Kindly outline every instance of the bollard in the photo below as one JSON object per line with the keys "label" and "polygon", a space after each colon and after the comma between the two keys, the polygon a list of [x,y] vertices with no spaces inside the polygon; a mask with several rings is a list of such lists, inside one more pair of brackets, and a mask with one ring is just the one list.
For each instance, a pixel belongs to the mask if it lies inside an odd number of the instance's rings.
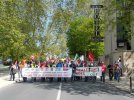
{"label": "bollard", "polygon": [[132,79],[130,75],[130,93],[132,93]]}

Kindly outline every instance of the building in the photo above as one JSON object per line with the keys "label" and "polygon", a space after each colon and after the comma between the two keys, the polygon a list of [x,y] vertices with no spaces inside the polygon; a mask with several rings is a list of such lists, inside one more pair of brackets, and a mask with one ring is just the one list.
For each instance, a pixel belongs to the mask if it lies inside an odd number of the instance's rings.
{"label": "building", "polygon": [[[108,1],[105,4],[105,9],[104,7],[105,13],[105,26],[106,24],[105,31],[105,36],[104,40],[105,46],[105,54],[106,62],[109,63],[113,64],[118,58],[120,56],[122,56],[125,55],[121,53],[126,52],[133,52],[134,48],[134,35],[130,34],[133,33],[134,33],[134,22],[133,17],[134,13],[133,9],[134,5],[134,1],[132,0],[106,0]],[[130,3],[129,1],[130,1],[132,2]],[[113,54],[116,53],[116,55]],[[122,58],[123,60],[123,57]]]}

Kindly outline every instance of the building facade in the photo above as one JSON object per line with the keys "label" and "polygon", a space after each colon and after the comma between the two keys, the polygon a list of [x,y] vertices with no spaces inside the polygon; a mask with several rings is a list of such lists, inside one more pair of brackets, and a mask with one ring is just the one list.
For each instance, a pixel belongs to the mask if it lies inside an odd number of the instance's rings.
{"label": "building facade", "polygon": [[134,13],[132,9],[130,2],[126,2],[130,0],[107,0],[107,2],[105,4],[105,9],[104,7],[105,13],[105,26],[106,24],[105,31],[105,36],[104,40],[105,46],[105,58],[109,60],[106,62],[113,64],[116,60],[118,58],[113,57],[113,53],[116,52],[120,52],[128,50],[134,50],[134,35],[131,33],[134,33],[134,23],[133,18],[132,18]]}

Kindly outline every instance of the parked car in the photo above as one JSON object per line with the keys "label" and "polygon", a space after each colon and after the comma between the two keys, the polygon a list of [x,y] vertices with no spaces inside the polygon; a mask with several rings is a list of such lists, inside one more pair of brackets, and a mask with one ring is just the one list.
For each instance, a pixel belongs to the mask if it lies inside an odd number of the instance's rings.
{"label": "parked car", "polygon": [[3,65],[7,66],[11,65],[12,61],[13,60],[8,59],[3,61]]}

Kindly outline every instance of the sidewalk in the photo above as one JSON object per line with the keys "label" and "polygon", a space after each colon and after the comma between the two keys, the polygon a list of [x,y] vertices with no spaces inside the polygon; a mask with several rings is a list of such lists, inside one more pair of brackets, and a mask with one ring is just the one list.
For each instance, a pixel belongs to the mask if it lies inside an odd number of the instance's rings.
{"label": "sidewalk", "polygon": [[9,77],[11,76],[7,75],[6,76],[0,77],[0,88],[2,88],[14,83],[16,81],[9,81]]}
{"label": "sidewalk", "polygon": [[[15,83],[15,82],[18,78],[18,73],[15,74],[15,81],[9,81],[10,77],[9,72],[9,66],[5,66],[1,64],[0,65],[0,88],[2,88],[12,84]],[[22,77],[20,80],[22,81]]]}
{"label": "sidewalk", "polygon": [[[130,92],[130,79],[127,77],[121,77],[120,82],[114,80],[112,81],[107,80],[107,82],[105,83],[107,83],[114,86],[119,89],[127,92]],[[134,78],[132,78],[132,94],[134,94]]]}
{"label": "sidewalk", "polygon": [[9,73],[9,66],[6,66],[0,65],[0,88],[2,88],[14,83],[14,81],[9,81],[9,76],[10,78]]}

